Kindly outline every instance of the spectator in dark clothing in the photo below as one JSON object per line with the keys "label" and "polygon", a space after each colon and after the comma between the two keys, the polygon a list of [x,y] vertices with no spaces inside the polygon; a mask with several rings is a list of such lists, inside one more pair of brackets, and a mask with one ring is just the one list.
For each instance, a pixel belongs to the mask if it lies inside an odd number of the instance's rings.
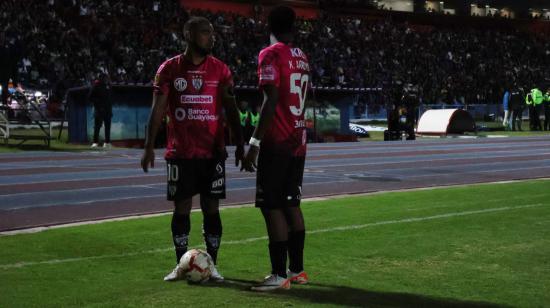
{"label": "spectator in dark clothing", "polygon": [[101,74],[100,78],[94,84],[91,88],[89,93],[88,100],[94,105],[94,132],[92,148],[97,148],[99,145],[99,132],[103,123],[105,135],[103,148],[109,149],[111,147],[110,140],[110,135],[112,112],[112,107],[111,86],[109,76],[106,74]]}
{"label": "spectator in dark clothing", "polygon": [[516,131],[516,126],[518,131],[522,131],[522,116],[524,108],[524,94],[522,89],[515,85],[510,91],[509,106],[511,113],[510,117],[511,119],[511,127],[512,131]]}
{"label": "spectator in dark clothing", "polygon": [[4,33],[0,33],[0,85],[2,88],[1,99],[0,104],[7,104],[8,90],[8,82],[10,78],[15,80],[16,76],[16,58],[14,54],[14,48],[7,41]]}

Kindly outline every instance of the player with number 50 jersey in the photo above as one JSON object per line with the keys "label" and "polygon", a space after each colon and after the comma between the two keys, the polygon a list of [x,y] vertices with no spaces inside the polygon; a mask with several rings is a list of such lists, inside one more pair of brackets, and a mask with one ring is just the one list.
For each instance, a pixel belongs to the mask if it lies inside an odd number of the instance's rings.
{"label": "player with number 50 jersey", "polygon": [[269,255],[272,269],[270,274],[261,282],[251,288],[256,291],[268,291],[278,289],[289,289],[291,283],[303,284],[308,282],[308,277],[304,269],[303,255],[305,239],[305,227],[303,215],[300,208],[307,139],[304,117],[304,110],[310,79],[310,69],[307,57],[302,50],[292,43],[295,31],[294,24],[296,17],[295,13],[290,7],[280,6],[271,10],[268,19],[271,45],[260,52],[258,62],[259,87],[264,96],[258,124],[249,142],[250,146],[243,163],[243,168],[249,171],[257,171],[255,206],[260,208],[265,221],[269,240]]}
{"label": "player with number 50 jersey", "polygon": [[262,141],[262,149],[268,149],[283,154],[289,154],[293,156],[306,156],[306,140],[307,140],[304,117],[304,107],[310,80],[308,58],[300,48],[281,42],[276,43],[264,49],[259,53],[258,68],[259,86],[272,85],[278,88],[278,97],[273,122],[264,135]]}

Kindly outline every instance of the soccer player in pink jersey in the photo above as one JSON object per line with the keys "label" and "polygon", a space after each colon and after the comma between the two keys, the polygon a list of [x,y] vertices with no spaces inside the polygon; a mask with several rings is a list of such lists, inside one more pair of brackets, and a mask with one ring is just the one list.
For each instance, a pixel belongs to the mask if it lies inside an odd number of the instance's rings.
{"label": "soccer player in pink jersey", "polygon": [[[190,230],[190,215],[193,195],[200,194],[200,204],[203,215],[203,233],[207,250],[216,265],[222,233],[222,226],[219,211],[219,199],[225,198],[225,161],[226,157],[224,129],[223,125],[224,113],[232,127],[237,141],[235,156],[236,167],[243,158],[244,149],[237,108],[233,91],[233,78],[227,65],[210,55],[214,42],[214,28],[207,19],[200,17],[193,17],[184,25],[184,36],[188,46],[183,54],[165,61],[159,68],[155,77],[152,109],[149,119],[145,146],[141,162],[142,169],[147,172],[149,166],[154,167],[154,146],[156,137],[163,118],[167,118],[167,142],[165,155],[168,181],[167,194],[168,200],[174,201],[175,208],[172,218],[171,227],[177,263],[187,250]],[[175,269],[164,278],[165,282],[183,279],[182,272],[177,265]],[[215,267],[210,278],[216,281],[224,281]]]}
{"label": "soccer player in pink jersey", "polygon": [[[292,44],[295,14],[290,7],[280,6],[273,9],[268,18],[268,23],[271,33],[271,45],[260,52],[258,63],[259,85],[264,97],[258,124],[249,142],[250,146],[242,166],[248,171],[257,170],[256,207],[260,208],[265,220],[269,239],[269,252],[272,270],[262,283],[251,288],[257,291],[267,291],[281,288],[288,289],[291,283],[306,284],[308,279],[303,267],[303,254],[305,235],[304,219],[300,207],[307,138],[304,117],[304,106],[310,78],[310,70],[307,56],[297,47]],[[288,271],[286,267],[287,255],[289,263]]]}

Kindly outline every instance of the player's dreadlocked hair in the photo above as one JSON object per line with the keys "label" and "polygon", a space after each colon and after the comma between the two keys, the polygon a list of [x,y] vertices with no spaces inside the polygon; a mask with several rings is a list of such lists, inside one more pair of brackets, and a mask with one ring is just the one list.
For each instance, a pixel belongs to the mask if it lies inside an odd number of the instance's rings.
{"label": "player's dreadlocked hair", "polygon": [[276,36],[282,34],[291,33],[294,28],[294,24],[296,17],[296,15],[293,9],[287,6],[278,6],[273,8],[268,17],[268,25],[271,32]]}

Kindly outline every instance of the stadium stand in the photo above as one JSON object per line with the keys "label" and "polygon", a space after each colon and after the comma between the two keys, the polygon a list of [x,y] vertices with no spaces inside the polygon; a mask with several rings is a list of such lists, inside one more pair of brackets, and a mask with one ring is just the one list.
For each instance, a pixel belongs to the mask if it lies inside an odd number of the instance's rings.
{"label": "stadium stand", "polygon": [[[392,14],[371,16],[367,15],[353,16],[331,15],[323,11],[317,19],[299,21],[299,43],[311,57],[314,85],[320,87],[353,88],[381,88],[400,91],[406,83],[416,86],[424,102],[453,104],[496,103],[500,101],[503,87],[516,80],[526,88],[550,78],[550,40],[547,33],[530,32],[518,29],[493,27],[489,29],[465,26],[455,27],[419,24],[394,18]],[[180,28],[187,15],[174,1],[123,0],[117,1],[66,0],[28,1],[5,0],[0,3],[0,24],[6,25],[0,47],[17,55],[17,80],[25,85],[53,89],[54,97],[59,97],[70,87],[89,85],[98,73],[108,71],[116,84],[149,84],[159,63],[181,52],[185,46]],[[237,85],[252,86],[256,84],[256,59],[258,51],[266,45],[265,24],[260,17],[235,13],[192,10],[191,14],[206,16],[212,21],[218,33],[215,55],[230,65]]]}

